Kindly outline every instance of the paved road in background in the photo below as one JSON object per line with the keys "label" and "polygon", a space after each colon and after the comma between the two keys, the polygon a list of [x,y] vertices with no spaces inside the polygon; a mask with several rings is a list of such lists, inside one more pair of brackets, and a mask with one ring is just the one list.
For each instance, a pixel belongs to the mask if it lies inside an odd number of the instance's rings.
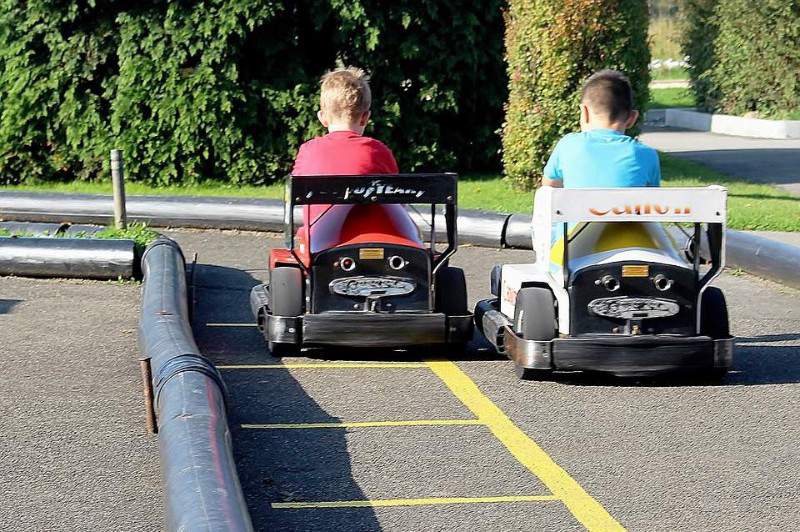
{"label": "paved road in background", "polygon": [[[422,531],[436,530],[503,531],[582,529],[574,515],[559,501],[548,499],[549,489],[484,426],[449,425],[287,429],[285,424],[360,422],[400,422],[407,420],[469,419],[474,416],[430,368],[413,366],[417,360],[448,355],[430,351],[414,353],[339,350],[280,360],[270,357],[252,323],[248,302],[249,287],[264,279],[266,250],[280,241],[250,233],[175,232],[188,257],[199,252],[194,330],[202,351],[220,366],[287,365],[293,368],[222,369],[231,398],[235,450],[241,479],[258,530],[377,530]],[[795,413],[800,384],[800,293],[749,276],[725,274],[718,283],[728,294],[733,332],[738,336],[735,369],[720,386],[681,382],[641,383],[572,377],[545,382],[519,382],[509,363],[478,345],[449,357],[478,387],[478,393],[495,405],[615,519],[630,530],[796,530],[800,525],[800,421]],[[463,247],[452,262],[466,269],[472,302],[488,294],[488,271],[494,263],[530,260],[530,252]],[[420,504],[424,498],[465,498],[467,503],[408,506],[325,508],[295,508],[298,502],[365,501],[408,499]],[[307,368],[309,364],[341,365],[344,361],[363,365],[357,368]],[[507,495],[513,502],[477,502],[477,499]],[[275,423],[284,428],[242,428]]]}
{"label": "paved road in background", "polygon": [[646,127],[639,138],[643,143],[670,154],[704,164],[723,173],[747,179],[757,183],[775,184],[795,194],[800,195],[800,139],[790,139],[782,140],[739,137],[665,127]]}
{"label": "paved road in background", "polygon": [[140,286],[132,284],[70,280],[29,279],[0,277],[0,360],[2,364],[0,394],[0,530],[27,531],[156,531],[164,528],[157,438],[145,432],[138,358],[137,331]]}

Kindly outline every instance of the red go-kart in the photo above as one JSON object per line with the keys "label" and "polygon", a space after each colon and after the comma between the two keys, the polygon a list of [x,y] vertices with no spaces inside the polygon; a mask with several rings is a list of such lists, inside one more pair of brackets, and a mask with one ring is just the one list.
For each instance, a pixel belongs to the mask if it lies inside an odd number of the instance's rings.
{"label": "red go-kart", "polygon": [[[468,310],[465,278],[462,270],[448,265],[448,259],[457,249],[456,223],[457,175],[448,173],[356,176],[292,176],[287,179],[285,210],[286,247],[271,249],[269,256],[269,284],[254,286],[251,295],[251,305],[258,324],[274,357],[291,354],[306,346],[395,347],[435,344],[465,344],[472,336],[471,314]],[[405,205],[430,205],[430,239],[426,244]],[[446,249],[437,251],[435,225],[437,205],[444,206]],[[304,225],[296,232],[295,206],[303,206]]]}

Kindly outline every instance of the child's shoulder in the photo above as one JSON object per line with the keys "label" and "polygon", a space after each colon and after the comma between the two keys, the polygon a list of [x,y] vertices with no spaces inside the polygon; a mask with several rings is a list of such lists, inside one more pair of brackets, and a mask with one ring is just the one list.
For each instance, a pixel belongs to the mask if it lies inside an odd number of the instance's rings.
{"label": "child's shoulder", "polygon": [[572,132],[567,134],[560,138],[556,144],[555,149],[560,151],[563,150],[568,149],[572,146],[576,146],[585,142],[586,140],[582,132]]}
{"label": "child's shoulder", "polygon": [[372,137],[366,136],[361,136],[360,139],[364,144],[378,150],[385,150],[390,151],[387,145],[381,141]]}

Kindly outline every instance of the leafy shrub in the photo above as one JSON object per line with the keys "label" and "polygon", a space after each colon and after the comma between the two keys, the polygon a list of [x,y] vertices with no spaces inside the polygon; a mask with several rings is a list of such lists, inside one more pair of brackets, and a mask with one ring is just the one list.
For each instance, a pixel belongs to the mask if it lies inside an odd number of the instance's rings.
{"label": "leafy shrub", "polygon": [[716,62],[715,41],[719,28],[714,14],[720,0],[686,0],[683,6],[684,16],[684,27],[681,45],[684,55],[688,57],[689,64],[688,69],[691,87],[697,104],[701,109],[709,110],[715,108],[717,101],[717,96],[710,75],[711,70]]}
{"label": "leafy shrub", "polygon": [[716,22],[719,31],[714,44],[716,61],[710,71],[709,80],[713,88],[712,92],[718,99],[716,109],[725,113],[743,115],[752,112],[763,118],[785,118],[800,111],[800,0],[760,0],[756,2],[745,0],[720,0],[716,10]]}
{"label": "leafy shrub", "polygon": [[42,179],[101,179],[108,173],[108,150],[122,148],[130,178],[157,184],[196,183],[210,178],[257,185],[288,172],[299,144],[322,131],[316,119],[318,79],[326,70],[342,64],[358,64],[372,73],[374,102],[372,133],[393,148],[403,170],[490,168],[497,163],[499,139],[495,132],[501,121],[506,90],[502,62],[502,0],[467,5],[457,1],[302,0],[297,2],[230,0],[198,0],[179,2],[116,0],[73,1],[31,0],[24,2],[0,0],[0,181],[13,182]]}
{"label": "leafy shrub", "polygon": [[649,65],[650,55],[647,43],[648,16],[647,3],[636,0],[511,0],[506,21],[506,47],[509,81],[509,96],[503,133],[503,161],[505,174],[519,188],[531,188],[539,184],[543,168],[557,140],[566,133],[577,129],[579,123],[578,102],[582,82],[595,71],[604,68],[618,69],[628,75],[633,85],[637,108],[644,112],[648,99]]}

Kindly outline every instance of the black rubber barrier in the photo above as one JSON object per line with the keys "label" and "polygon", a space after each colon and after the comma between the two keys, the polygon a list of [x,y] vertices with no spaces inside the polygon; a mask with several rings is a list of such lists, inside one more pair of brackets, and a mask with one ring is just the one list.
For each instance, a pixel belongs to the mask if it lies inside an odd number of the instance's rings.
{"label": "black rubber barrier", "polygon": [[115,239],[31,238],[5,238],[0,238],[0,275],[102,279],[130,278],[134,276],[135,246],[133,240]]}
{"label": "black rubber barrier", "polygon": [[[278,200],[215,198],[130,196],[128,200],[128,213],[131,220],[143,221],[155,226],[175,226],[201,228],[244,229],[275,231],[283,231],[283,204]],[[16,220],[97,223],[107,223],[113,218],[111,196],[72,195],[39,193],[0,192],[0,218]],[[728,230],[727,265],[797,288],[800,283],[797,247],[776,242],[743,232]],[[484,246],[532,249],[530,215],[522,214],[513,215],[461,210],[458,217],[460,243]],[[423,233],[429,232],[429,212],[411,213]],[[435,223],[437,236],[442,238],[443,220],[438,216]]]}
{"label": "black rubber barrier", "polygon": [[800,247],[787,244],[739,231],[728,230],[727,234],[726,257],[728,265],[777,282],[800,289]]}
{"label": "black rubber barrier", "polygon": [[0,228],[8,231],[15,235],[40,238],[44,237],[67,236],[88,236],[93,235],[106,229],[106,227],[95,225],[43,222],[32,222],[0,221]]}
{"label": "black rubber barrier", "polygon": [[[126,203],[128,220],[142,222],[157,227],[175,227],[281,231],[284,227],[283,201],[267,199],[192,197],[128,196]],[[110,224],[113,220],[113,200],[110,196],[49,193],[0,192],[0,218],[8,220],[20,220],[38,222]],[[457,217],[463,243],[499,247],[503,245],[503,229],[509,215],[476,211],[464,211]],[[430,227],[430,212],[411,212],[412,216],[424,234],[428,234]],[[444,238],[444,218],[437,215],[435,222],[437,238]]]}
{"label": "black rubber barrier", "polygon": [[[128,196],[126,202],[128,220],[143,222],[159,227],[173,226],[178,227],[258,230],[279,231],[283,229],[283,203],[278,200],[264,200],[235,198],[133,196]],[[113,222],[113,201],[111,196],[49,193],[1,192],[0,197],[0,218],[8,220],[21,220],[39,222],[109,224]]]}
{"label": "black rubber barrier", "polygon": [[168,529],[172,531],[249,531],[253,530],[238,478],[232,452],[231,437],[227,421],[222,381],[216,368],[201,355],[195,342],[188,319],[187,289],[184,258],[179,246],[171,240],[162,236],[148,247],[142,258],[144,284],[139,332],[140,348],[151,363],[164,489],[166,501]]}

